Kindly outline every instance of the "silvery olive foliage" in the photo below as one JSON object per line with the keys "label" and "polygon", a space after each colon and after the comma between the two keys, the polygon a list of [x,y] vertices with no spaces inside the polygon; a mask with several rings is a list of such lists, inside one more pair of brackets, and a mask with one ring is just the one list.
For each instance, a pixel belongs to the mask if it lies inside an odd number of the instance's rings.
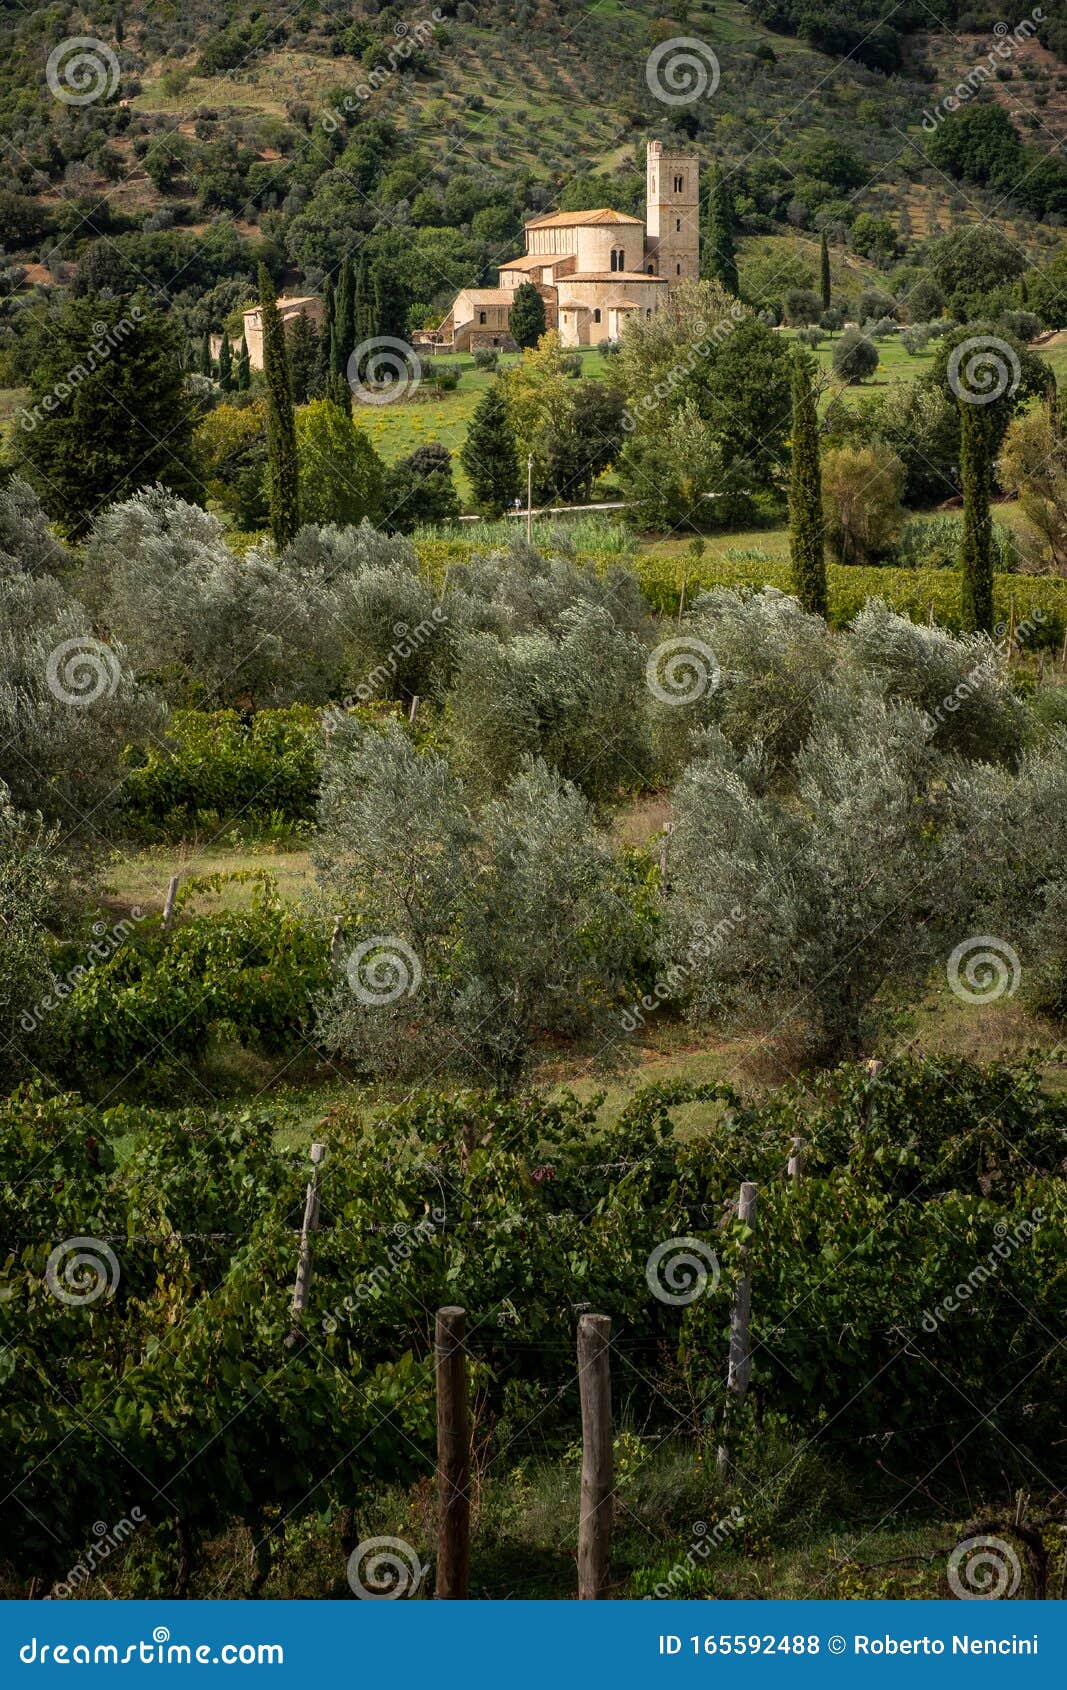
{"label": "silvery olive foliage", "polygon": [[1016,762],[1022,749],[1026,727],[1026,708],[1012,689],[1006,662],[994,642],[982,634],[955,637],[942,629],[921,626],[898,614],[880,600],[871,600],[852,624],[850,650],[856,663],[888,697],[909,702],[923,713],[928,734],[937,747],[979,761]]}
{"label": "silvery olive foliage", "polygon": [[321,566],[302,567],[292,560],[282,567],[270,547],[257,547],[241,560],[228,548],[219,519],[157,487],[110,508],[97,521],[86,544],[86,570],[103,619],[126,643],[137,673],[154,678],[172,699],[213,707],[245,701],[256,706],[322,700],[339,691],[344,672],[345,632],[338,586]]}
{"label": "silvery olive foliage", "polygon": [[448,613],[456,608],[455,602],[444,607],[425,578],[407,568],[374,566],[339,584],[339,613],[347,635],[347,691],[369,698],[436,697],[444,691],[451,668],[454,636]]}
{"label": "silvery olive foliage", "polygon": [[871,1027],[874,998],[908,982],[918,987],[975,901],[977,868],[966,824],[974,810],[964,765],[936,753],[915,707],[885,700],[853,680],[842,680],[820,692],[810,733],[792,766],[789,785],[769,792],[753,784],[736,753],[723,739],[708,736],[674,792],[677,814],[663,904],[662,954],[665,965],[677,965],[707,944],[710,954],[687,977],[687,1005],[696,1016],[735,1011],[764,1025],[788,1027],[815,1060],[831,1060],[860,1051]]}
{"label": "silvery olive foliage", "polygon": [[126,745],[146,738],[162,724],[162,707],[135,680],[122,643],[97,639],[89,612],[70,592],[66,584],[42,567],[56,559],[33,506],[18,489],[13,503],[5,501],[4,540],[21,548],[0,557],[0,778],[14,807],[60,827],[67,843],[79,852],[92,851],[108,833],[121,789],[121,753]]}
{"label": "silvery olive foliage", "polygon": [[479,631],[457,639],[455,670],[446,708],[446,730],[458,766],[478,793],[493,793],[517,771],[525,757],[542,757],[595,801],[641,785],[651,769],[647,727],[646,649],[637,636],[619,627],[603,606],[579,605],[560,610],[556,634],[545,631],[523,632],[508,640]]}
{"label": "silvery olive foliage", "polygon": [[586,606],[602,608],[620,628],[635,634],[645,633],[649,625],[648,608],[635,573],[621,564],[612,564],[602,572],[560,555],[548,556],[520,541],[505,551],[493,552],[450,570],[450,589],[460,589],[475,605],[488,607],[493,613],[483,624],[479,618],[476,625],[494,626],[504,633],[544,631],[559,634],[565,611]]}
{"label": "silvery olive foliage", "polygon": [[69,566],[69,557],[64,547],[54,536],[36,495],[28,483],[15,475],[0,491],[0,574],[15,572],[29,575],[60,574]]}
{"label": "silvery olive foliage", "polygon": [[417,553],[409,541],[398,536],[381,533],[365,522],[361,525],[309,524],[302,527],[278,557],[279,568],[298,577],[320,573],[329,581],[341,578],[356,577],[373,570],[404,568],[418,574],[419,564]]}
{"label": "silvery olive foliage", "polygon": [[653,700],[653,737],[657,755],[666,773],[677,773],[691,752],[694,734],[714,725],[739,753],[759,743],[768,774],[785,765],[803,742],[811,722],[821,682],[832,672],[836,659],[834,643],[823,619],[803,611],[795,598],[769,587],[759,591],[717,589],[700,595],[677,631],[679,649],[692,651],[708,682],[694,687],[691,701]]}
{"label": "silvery olive foliage", "polygon": [[541,760],[524,764],[480,812],[473,811],[467,789],[438,751],[419,751],[397,723],[373,731],[349,720],[331,737],[325,753],[316,870],[331,909],[343,913],[345,961],[334,993],[323,1006],[317,1034],[325,1047],[377,1075],[407,1078],[459,1073],[477,1083],[511,1083],[523,1072],[544,1036],[595,1032],[623,994],[633,953],[633,916],[586,799]]}

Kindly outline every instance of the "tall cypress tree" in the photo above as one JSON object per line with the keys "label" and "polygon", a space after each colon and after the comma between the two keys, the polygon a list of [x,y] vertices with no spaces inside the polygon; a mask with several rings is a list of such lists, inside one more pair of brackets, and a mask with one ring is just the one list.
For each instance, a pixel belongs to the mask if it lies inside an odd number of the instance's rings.
{"label": "tall cypress tree", "polygon": [[206,331],[202,338],[200,353],[200,374],[210,377],[213,373],[213,361],[210,348],[210,334]]}
{"label": "tall cypress tree", "polygon": [[472,486],[478,506],[489,515],[499,516],[520,492],[521,474],[516,439],[509,420],[504,393],[498,380],[493,382],[474,411],[460,458]]}
{"label": "tall cypress tree", "polygon": [[797,353],[793,359],[791,379],[792,404],[791,474],[789,499],[792,590],[805,610],[826,617],[828,607],[817,409],[812,366],[807,357]]}
{"label": "tall cypress tree", "polygon": [[734,240],[734,215],[730,195],[721,170],[716,165],[713,169],[709,192],[707,234],[705,242],[705,265],[708,278],[719,281],[726,291],[736,296],[739,291],[739,281]]}
{"label": "tall cypress tree", "polygon": [[822,305],[823,311],[828,311],[831,306],[831,281],[830,264],[827,235],[824,229],[821,234],[820,247],[820,284]]}
{"label": "tall cypress tree", "polygon": [[318,341],[315,329],[306,311],[302,311],[287,325],[286,334],[293,399],[296,404],[307,403],[314,379],[318,353]]}
{"label": "tall cypress tree", "polygon": [[353,292],[353,313],[352,328],[354,345],[359,345],[379,332],[376,321],[376,308],[369,282],[366,261],[362,257],[356,269]]}
{"label": "tall cypress tree", "polygon": [[993,630],[994,546],[990,501],[993,484],[994,421],[990,414],[995,408],[960,399],[960,467],[963,502],[963,527],[960,556],[962,621],[965,629],[991,634]]}
{"label": "tall cypress tree", "polygon": [[318,352],[318,363],[315,383],[316,393],[321,396],[325,393],[328,378],[333,370],[332,356],[333,350],[333,330],[335,314],[335,295],[331,278],[327,277],[324,282],[322,294],[323,304],[323,313],[319,331]]}
{"label": "tall cypress tree", "polygon": [[354,335],[355,281],[351,258],[346,254],[339,269],[331,334],[331,367],[336,374],[345,375],[348,359],[356,343]]}
{"label": "tall cypress tree", "polygon": [[235,384],[238,391],[247,391],[251,385],[251,374],[250,361],[246,338],[243,332],[236,364],[236,371]]}
{"label": "tall cypress tree", "polygon": [[262,325],[268,452],[268,487],[271,531],[279,551],[293,538],[299,526],[298,485],[298,465],[293,405],[284,328],[277,306],[273,284],[265,265],[259,265],[260,312]]}
{"label": "tall cypress tree", "polygon": [[219,379],[220,385],[225,392],[230,391],[234,385],[232,351],[229,335],[224,329],[221,343],[218,363]]}

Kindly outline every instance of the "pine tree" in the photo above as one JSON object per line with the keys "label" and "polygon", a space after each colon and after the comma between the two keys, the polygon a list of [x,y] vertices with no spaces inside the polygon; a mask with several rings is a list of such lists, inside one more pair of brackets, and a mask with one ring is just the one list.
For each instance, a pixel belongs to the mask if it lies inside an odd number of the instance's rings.
{"label": "pine tree", "polygon": [[817,410],[812,367],[809,359],[799,353],[794,356],[792,372],[792,419],[791,474],[789,500],[792,589],[804,610],[826,617],[828,606]]}
{"label": "pine tree", "polygon": [[250,359],[246,339],[243,332],[236,365],[236,371],[235,384],[238,391],[248,391],[251,385],[251,376]]}
{"label": "pine tree", "polygon": [[831,308],[831,281],[830,264],[827,235],[824,229],[821,234],[820,245],[820,284],[822,307],[824,312]]}
{"label": "pine tree", "polygon": [[287,326],[286,334],[293,398],[296,404],[307,403],[314,378],[318,352],[318,340],[315,329],[306,311],[302,311]]}
{"label": "pine tree", "polygon": [[546,330],[546,316],[544,300],[534,284],[526,280],[518,287],[509,314],[509,332],[518,347],[525,349],[535,347]]}
{"label": "pine tree", "polygon": [[713,167],[709,193],[707,232],[705,247],[707,278],[718,281],[731,295],[739,294],[739,281],[734,241],[734,215],[731,200],[723,174],[718,167]]}
{"label": "pine tree", "polygon": [[219,380],[220,385],[224,392],[230,391],[234,386],[232,351],[229,335],[224,329],[221,342],[218,364]]}
{"label": "pine tree", "polygon": [[213,374],[213,361],[210,346],[210,334],[206,331],[202,338],[200,353],[200,373],[210,378]]}
{"label": "pine tree", "polygon": [[993,408],[962,399],[958,401],[961,422],[960,467],[963,502],[963,527],[960,556],[962,621],[965,629],[991,634],[993,630],[994,544],[990,499],[993,483],[993,425],[989,413]]}
{"label": "pine tree", "polygon": [[472,486],[478,506],[489,515],[498,516],[512,503],[520,491],[521,475],[516,439],[509,420],[504,393],[499,381],[494,381],[474,411],[460,458]]}
{"label": "pine tree", "polygon": [[298,464],[293,405],[284,328],[277,306],[273,285],[266,267],[259,267],[259,290],[266,397],[268,452],[268,486],[271,531],[279,551],[293,538],[299,526],[298,491]]}

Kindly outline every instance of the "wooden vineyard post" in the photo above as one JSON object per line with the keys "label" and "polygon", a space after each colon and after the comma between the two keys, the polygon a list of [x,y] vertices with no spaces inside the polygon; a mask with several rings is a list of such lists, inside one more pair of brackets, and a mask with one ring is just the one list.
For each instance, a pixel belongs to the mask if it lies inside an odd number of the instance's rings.
{"label": "wooden vineyard post", "polygon": [[603,1314],[584,1314],[579,1318],[577,1345],[583,1442],[578,1550],[579,1600],[603,1599],[607,1588],[611,1547],[613,1464],[610,1369],[611,1319]]}
{"label": "wooden vineyard post", "polygon": [[[751,1374],[750,1323],[751,1301],[751,1275],[744,1270],[737,1282],[731,1315],[727,1383],[727,1395],[724,1413],[724,1428],[728,1425],[732,1414],[743,1405]],[[752,1227],[755,1223],[758,1186],[754,1182],[744,1181],[741,1186],[737,1212],[739,1220]],[[724,1476],[729,1472],[730,1458],[724,1429],[724,1442],[719,1446],[717,1463],[720,1474]],[[742,1254],[747,1257],[747,1245]]]}
{"label": "wooden vineyard post", "polygon": [[420,695],[417,694],[412,696],[409,712],[409,725],[414,727],[418,712],[420,700]]}
{"label": "wooden vineyard post", "polygon": [[798,1136],[792,1139],[790,1155],[787,1164],[787,1175],[792,1183],[799,1184],[803,1177],[804,1165],[803,1140]]}
{"label": "wooden vineyard post", "polygon": [[464,1308],[451,1305],[437,1310],[435,1326],[435,1363],[437,1418],[438,1482],[438,1543],[436,1585],[436,1599],[465,1600],[469,1593],[470,1505],[470,1446]]}
{"label": "wooden vineyard post", "polygon": [[287,1347],[291,1347],[296,1341],[298,1334],[298,1324],[307,1306],[309,1298],[312,1273],[312,1236],[318,1229],[320,1202],[320,1168],[326,1153],[326,1145],[316,1141],[311,1147],[312,1174],[307,1186],[292,1310],[293,1326],[286,1340]]}
{"label": "wooden vineyard post", "polygon": [[335,919],[331,937],[330,947],[331,963],[335,971],[340,972],[343,964],[345,943],[342,917],[338,915]]}
{"label": "wooden vineyard post", "polygon": [[163,925],[164,931],[169,931],[172,926],[179,882],[179,878],[176,874],[170,878],[166,895],[163,912]]}

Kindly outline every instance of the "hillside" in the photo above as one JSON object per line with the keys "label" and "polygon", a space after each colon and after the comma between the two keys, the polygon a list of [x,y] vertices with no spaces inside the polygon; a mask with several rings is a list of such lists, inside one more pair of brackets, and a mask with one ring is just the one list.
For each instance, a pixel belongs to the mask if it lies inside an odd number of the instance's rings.
{"label": "hillside", "polygon": [[[682,140],[725,169],[741,231],[751,237],[827,229],[840,252],[908,262],[927,237],[990,215],[1035,263],[1056,248],[1061,211],[1035,212],[982,185],[955,181],[932,161],[923,117],[989,51],[992,33],[900,35],[900,72],[891,76],[793,35],[787,6],[668,8],[659,3],[455,4],[419,11],[307,5],[274,21],[251,6],[226,10],[199,2],[145,18],[55,6],[4,9],[5,65],[0,84],[11,171],[1,207],[8,258],[3,347],[9,351],[19,311],[59,283],[165,291],[193,335],[215,327],[249,294],[255,258],[264,256],[283,286],[315,285],[367,239],[385,328],[405,331],[440,314],[458,285],[491,279],[497,263],[516,249],[522,218],[559,203],[572,210],[604,202],[635,211],[644,195],[644,143],[649,134]],[[990,85],[1026,144],[1053,154],[1059,138],[1067,76],[1051,50],[1026,39]],[[657,97],[648,54],[679,37],[696,38],[703,98]],[[81,34],[98,40],[79,68],[64,45]],[[894,248],[887,252],[868,224],[887,216]]]}

